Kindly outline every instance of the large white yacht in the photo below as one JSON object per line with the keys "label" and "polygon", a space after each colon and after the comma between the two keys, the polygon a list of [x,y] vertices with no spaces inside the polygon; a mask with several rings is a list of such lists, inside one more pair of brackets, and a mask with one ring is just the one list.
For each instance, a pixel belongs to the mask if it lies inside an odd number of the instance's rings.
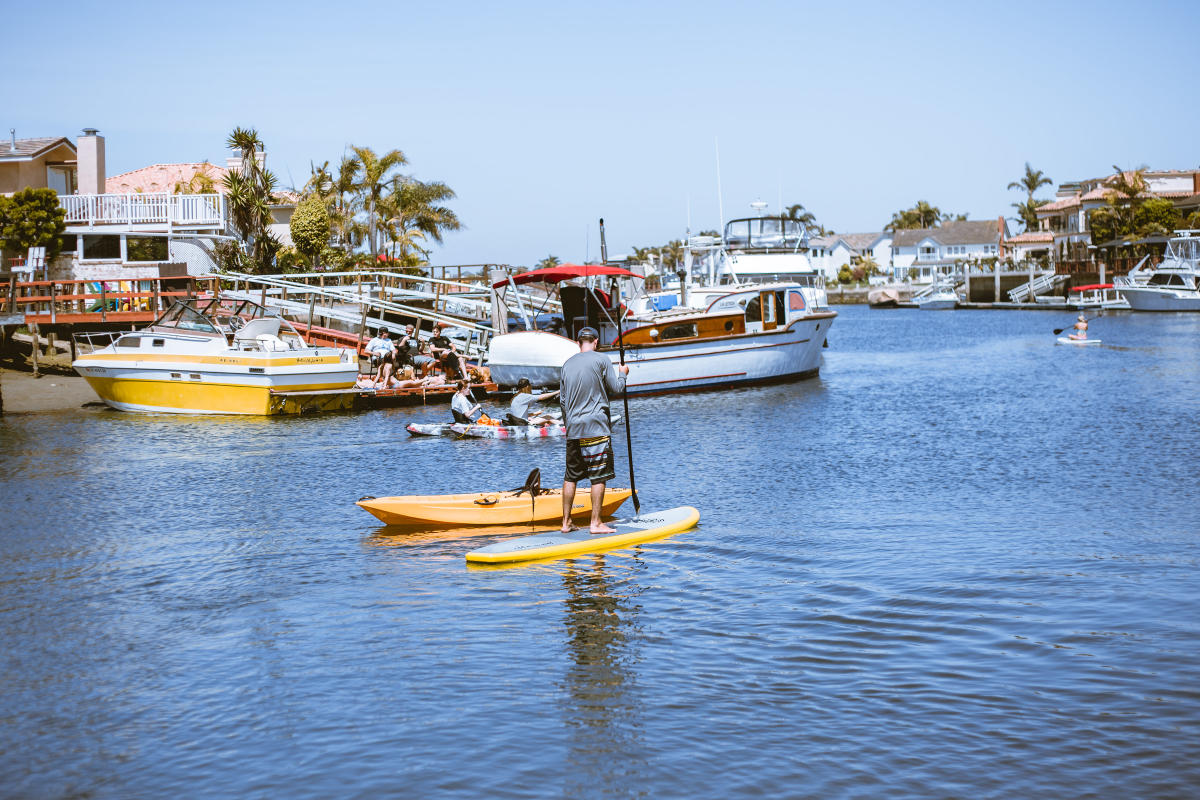
{"label": "large white yacht", "polygon": [[1114,280],[1115,287],[1127,300],[1131,309],[1135,311],[1200,311],[1200,230],[1178,230],[1168,242],[1163,262],[1155,267],[1147,269],[1139,267],[1128,275],[1119,277]]}

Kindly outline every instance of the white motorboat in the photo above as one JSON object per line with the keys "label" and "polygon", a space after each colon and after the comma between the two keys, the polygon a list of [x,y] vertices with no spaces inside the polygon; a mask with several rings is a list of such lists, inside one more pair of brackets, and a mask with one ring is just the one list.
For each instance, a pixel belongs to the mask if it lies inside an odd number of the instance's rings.
{"label": "white motorboat", "polygon": [[220,298],[199,302],[175,302],[159,319],[143,330],[76,334],[78,357],[72,365],[107,405],[118,410],[199,414],[276,414],[273,392],[316,392],[353,387],[358,372],[357,359],[350,350],[309,346],[285,320],[250,301],[223,302]]}
{"label": "white motorboat", "polygon": [[1130,308],[1135,311],[1200,311],[1200,230],[1178,230],[1168,242],[1163,262],[1152,268],[1144,269],[1140,266],[1129,274],[1114,280],[1115,287],[1128,302]]}
{"label": "white motorboat", "polygon": [[1069,302],[1070,307],[1080,310],[1105,309],[1118,310],[1126,310],[1131,309],[1129,303],[1114,286],[1114,284],[1095,284],[1073,287],[1070,291],[1077,296],[1071,298]]}
{"label": "white motorboat", "polygon": [[947,310],[956,308],[959,301],[957,293],[948,285],[941,283],[935,283],[924,291],[914,295],[913,301],[921,310]]}
{"label": "white motorboat", "polygon": [[[563,362],[580,350],[573,337],[580,328],[588,325],[600,331],[600,351],[618,363],[622,342],[629,371],[626,390],[631,394],[654,394],[793,379],[816,375],[828,329],[836,316],[811,289],[796,282],[709,287],[703,291],[715,296],[703,309],[684,304],[662,311],[646,309],[636,315],[619,302],[618,281],[637,282],[641,277],[614,266],[565,265],[511,276],[492,276],[495,308],[506,308],[509,302],[521,303],[518,286],[535,282],[557,284],[566,336],[539,330],[504,331],[507,314],[493,313],[497,330],[490,343],[487,362],[493,380],[502,387],[512,386],[523,376],[536,385],[556,386]],[[617,317],[620,313],[624,338],[618,335]]]}

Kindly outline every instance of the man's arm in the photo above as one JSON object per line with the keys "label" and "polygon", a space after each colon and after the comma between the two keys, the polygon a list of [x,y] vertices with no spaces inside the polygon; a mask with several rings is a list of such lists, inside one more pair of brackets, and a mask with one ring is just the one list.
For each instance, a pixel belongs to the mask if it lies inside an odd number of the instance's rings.
{"label": "man's arm", "polygon": [[626,384],[625,374],[628,372],[628,366],[621,365],[620,370],[610,362],[609,362],[605,371],[604,378],[606,387],[610,396],[618,396],[625,391]]}

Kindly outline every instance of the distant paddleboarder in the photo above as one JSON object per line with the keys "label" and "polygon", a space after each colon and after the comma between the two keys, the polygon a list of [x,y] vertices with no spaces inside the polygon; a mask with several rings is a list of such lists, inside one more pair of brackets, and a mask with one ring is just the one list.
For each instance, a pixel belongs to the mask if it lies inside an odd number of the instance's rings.
{"label": "distant paddleboarder", "polygon": [[610,359],[596,351],[598,334],[593,327],[584,327],[576,334],[581,352],[567,360],[562,369],[560,396],[566,430],[566,466],[562,494],[564,512],[561,530],[567,532],[577,529],[570,518],[578,481],[589,479],[592,504],[590,533],[613,533],[614,529],[601,521],[601,507],[607,481],[615,477],[608,398],[621,394],[625,389],[627,365],[614,366]]}
{"label": "distant paddleboarder", "polygon": [[1074,324],[1075,333],[1069,334],[1069,338],[1076,340],[1087,340],[1088,321],[1082,311],[1078,316],[1077,320]]}

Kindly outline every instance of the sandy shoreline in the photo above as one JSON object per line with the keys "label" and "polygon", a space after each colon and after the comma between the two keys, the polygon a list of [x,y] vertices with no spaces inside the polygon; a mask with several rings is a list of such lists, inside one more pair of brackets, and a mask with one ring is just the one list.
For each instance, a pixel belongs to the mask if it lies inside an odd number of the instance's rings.
{"label": "sandy shoreline", "polygon": [[57,370],[35,377],[31,372],[2,367],[0,371],[0,396],[4,415],[80,410],[86,403],[100,403],[99,398],[83,378],[76,375],[62,374]]}

